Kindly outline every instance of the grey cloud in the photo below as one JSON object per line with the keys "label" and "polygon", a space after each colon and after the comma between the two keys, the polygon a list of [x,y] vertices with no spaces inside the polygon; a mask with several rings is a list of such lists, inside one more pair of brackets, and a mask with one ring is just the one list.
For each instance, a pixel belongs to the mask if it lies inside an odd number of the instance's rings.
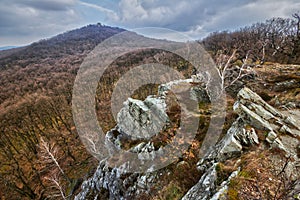
{"label": "grey cloud", "polygon": [[300,2],[286,1],[276,1],[262,0],[262,1],[245,5],[238,7],[234,7],[227,11],[214,16],[210,22],[202,25],[207,28],[208,31],[214,31],[217,29],[232,29],[243,26],[248,25],[255,22],[264,21],[273,17],[291,17],[292,13],[296,12],[295,7],[300,7]]}
{"label": "grey cloud", "polygon": [[128,26],[137,26],[151,24],[151,25],[166,26],[170,28],[176,27],[177,28],[181,28],[181,30],[186,30],[187,28],[203,22],[209,20],[209,18],[218,13],[224,11],[231,9],[232,7],[236,7],[252,2],[251,0],[247,1],[240,1],[234,0],[221,2],[216,0],[206,1],[202,0],[200,1],[186,0],[188,1],[165,0],[162,4],[161,1],[153,0],[148,1],[144,0],[143,1],[133,0],[121,0],[119,5],[121,10],[120,15],[121,22]]}
{"label": "grey cloud", "polygon": [[79,16],[75,11],[73,7],[75,4],[73,0],[55,0],[51,3],[50,0],[37,1],[37,0],[28,1],[30,0],[2,0],[0,3],[0,37],[1,45],[16,45],[30,43],[37,40],[54,35],[58,33],[78,26]]}
{"label": "grey cloud", "polygon": [[62,11],[67,10],[77,2],[74,0],[20,0],[19,1],[15,1],[16,3],[38,9],[42,10],[51,11]]}
{"label": "grey cloud", "polygon": [[299,0],[195,0],[119,0],[119,2],[107,0],[99,2],[98,5],[92,4],[93,1],[73,0],[0,0],[0,39],[1,45],[14,45],[18,41],[31,41],[54,35],[60,32],[80,26],[84,24],[84,20],[89,21],[94,19],[82,19],[80,13],[75,9],[79,5],[97,12],[102,16],[106,16],[102,22],[127,28],[151,27],[161,27],[183,32],[196,39],[204,36],[213,31],[222,30],[233,29],[259,21],[278,16],[283,17],[291,16],[292,13],[298,11],[300,4]]}
{"label": "grey cloud", "polygon": [[266,19],[277,16],[282,17],[290,16],[293,11],[300,6],[297,0],[230,0],[226,0],[222,1],[218,0],[212,0],[208,1],[204,0],[188,0],[184,1],[178,0],[167,0],[163,1],[155,0],[121,0],[119,4],[118,21],[110,20],[116,24],[120,24],[126,27],[134,28],[146,26],[155,26],[173,29],[184,32],[194,37],[201,37],[212,31],[232,29],[259,21],[263,21]]}

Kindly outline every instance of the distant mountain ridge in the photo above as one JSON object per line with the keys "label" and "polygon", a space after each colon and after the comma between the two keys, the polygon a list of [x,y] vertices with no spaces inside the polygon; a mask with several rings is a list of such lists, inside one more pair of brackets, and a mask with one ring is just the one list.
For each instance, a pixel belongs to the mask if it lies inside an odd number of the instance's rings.
{"label": "distant mountain ridge", "polygon": [[[7,99],[25,95],[29,91],[36,91],[47,85],[51,88],[51,81],[58,81],[61,83],[56,83],[53,85],[65,85],[59,81],[62,81],[61,77],[65,76],[65,80],[73,80],[77,70],[84,57],[100,43],[104,40],[114,35],[124,31],[124,29],[102,25],[99,22],[98,24],[90,25],[63,33],[48,39],[43,39],[26,46],[0,51],[0,104]],[[20,87],[14,95],[11,91],[15,90],[16,86]],[[49,77],[56,77],[58,78],[53,78],[50,82]],[[47,77],[43,76],[47,73]]]}
{"label": "distant mountain ridge", "polygon": [[89,25],[73,30],[60,34],[49,39],[43,39],[26,46],[20,51],[13,52],[0,51],[0,69],[3,65],[12,64],[16,64],[16,61],[23,60],[30,61],[25,63],[24,62],[24,66],[32,62],[36,62],[41,59],[52,58],[56,59],[61,58],[65,56],[70,55],[86,54],[104,40],[118,33],[125,31],[124,29],[102,25],[100,23],[93,25]]}
{"label": "distant mountain ridge", "polygon": [[2,46],[4,47],[0,47],[0,51],[5,50],[16,48],[19,46]]}

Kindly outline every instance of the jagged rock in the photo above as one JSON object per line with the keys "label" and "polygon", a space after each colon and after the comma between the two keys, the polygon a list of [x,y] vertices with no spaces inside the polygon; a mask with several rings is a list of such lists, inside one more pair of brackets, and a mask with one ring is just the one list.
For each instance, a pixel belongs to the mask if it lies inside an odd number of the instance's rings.
{"label": "jagged rock", "polygon": [[[291,116],[284,113],[280,112],[268,104],[260,97],[249,89],[244,87],[238,94],[238,101],[234,104],[234,109],[239,115],[243,119],[244,123],[254,127],[260,130],[264,130],[268,131],[268,136],[267,134],[266,140],[272,147],[276,147],[283,150],[288,154],[294,154],[295,156],[294,150],[288,150],[291,149],[285,146],[282,142],[279,135],[284,134],[296,138],[300,136],[300,129],[298,124],[297,126],[297,121]],[[292,138],[289,139],[292,140]]]}
{"label": "jagged rock", "polygon": [[[258,145],[259,141],[255,129],[263,131],[267,131],[266,141],[273,147],[279,148],[285,152],[287,157],[291,156],[295,161],[289,163],[286,168],[287,177],[299,177],[295,171],[299,158],[297,156],[297,147],[299,144],[298,137],[299,139],[299,124],[297,127],[297,121],[291,116],[283,113],[277,110],[268,104],[260,97],[249,89],[244,87],[237,95],[238,99],[234,105],[234,110],[240,116],[232,125],[220,142],[217,143],[216,147],[206,154],[198,163],[198,169],[203,172],[207,171],[201,178],[201,180],[187,193],[186,198],[191,197],[190,199],[196,199],[197,191],[201,191],[205,188],[210,191],[205,191],[203,196],[197,199],[209,199],[208,197],[215,189],[213,184],[206,186],[202,181],[209,177],[212,177],[212,166],[215,166],[217,162],[221,162],[233,157],[241,155],[244,146]],[[220,189],[211,199],[226,199],[223,194],[226,193],[226,182]]]}
{"label": "jagged rock", "polygon": [[119,112],[117,117],[118,129],[119,132],[123,132],[131,136],[136,139],[141,138],[145,139],[150,138],[161,131],[168,121],[168,117],[166,113],[166,104],[163,98],[157,98],[150,96],[143,101],[138,100],[130,98],[124,103],[124,107]]}
{"label": "jagged rock", "polygon": [[259,140],[254,128],[252,128],[249,130],[247,130],[243,128],[243,130],[241,131],[236,133],[235,135],[244,147],[245,146],[250,146],[257,145],[259,144]]}
{"label": "jagged rock", "polygon": [[155,152],[155,148],[152,142],[145,143],[143,142],[129,150],[130,151],[138,154],[138,159],[141,160],[154,160],[156,157],[157,153],[158,153],[162,150],[160,149],[156,151]]}
{"label": "jagged rock", "polygon": [[84,200],[91,194],[95,194],[95,198],[103,188],[109,191],[109,200],[117,200],[134,199],[138,195],[142,193],[147,193],[151,186],[156,182],[158,177],[157,173],[137,174],[138,173],[128,174],[123,174],[122,171],[115,168],[111,169],[107,167],[104,161],[101,161],[96,171],[93,176],[84,182],[81,187],[81,191],[75,198],[75,200]]}
{"label": "jagged rock", "polygon": [[[149,96],[143,101],[130,98],[125,102],[123,107],[117,115],[117,125],[106,134],[105,142],[111,155],[116,155],[117,152],[125,146],[128,148],[127,151],[137,154],[139,161],[152,161],[155,156],[162,153],[161,148],[155,149],[152,142],[147,142],[149,138],[160,132],[168,124],[169,119],[166,113],[166,101],[165,103],[167,92],[175,87],[177,90],[190,93],[191,83],[191,79],[181,80],[173,81],[169,83],[160,85],[157,96]],[[97,195],[103,188],[107,190],[109,194],[109,199],[113,200],[134,199],[140,194],[145,193],[149,193],[154,183],[157,184],[159,181],[159,176],[163,174],[166,171],[158,171],[147,173],[128,173],[126,163],[118,168],[109,168],[109,161],[102,161],[99,165],[93,176],[84,182],[81,186],[82,190],[76,197],[77,200],[84,200],[90,193]],[[131,141],[135,141],[133,143],[128,145]]]}
{"label": "jagged rock", "polygon": [[[124,106],[118,115],[118,125],[106,134],[106,143],[108,146],[110,153],[114,153],[115,150],[121,149],[124,145],[121,141],[125,140],[135,140],[138,133],[139,136],[147,137],[147,129],[160,132],[155,129],[161,128],[157,121],[164,121],[168,120],[165,112],[166,106],[163,99],[150,96],[145,101],[141,101],[132,99],[128,99]],[[83,183],[81,187],[82,189],[75,199],[80,200],[86,199],[89,194],[99,194],[103,188],[109,191],[109,199],[113,200],[132,199],[142,193],[147,193],[151,186],[151,182],[156,182],[157,172],[143,174],[135,173],[126,173],[126,169],[120,168],[109,168],[106,162],[102,160],[93,176]],[[138,158],[149,160],[154,152],[154,148],[153,143],[149,143],[142,142],[128,150],[138,154]]]}
{"label": "jagged rock", "polygon": [[237,96],[238,98],[238,102],[240,102],[246,106],[250,103],[250,104],[253,103],[259,105],[260,105],[267,111],[276,117],[282,117],[282,114],[274,108],[268,104],[258,95],[252,91],[248,88],[244,87],[246,88],[241,89],[238,94]]}
{"label": "jagged rock", "polygon": [[252,111],[245,106],[240,103],[241,102],[236,102],[234,105],[234,111],[246,122],[244,123],[250,124],[254,127],[261,130],[265,130],[269,131],[273,130],[273,129],[269,123],[269,122],[260,117],[258,114]]}
{"label": "jagged rock", "polygon": [[199,86],[192,87],[190,94],[191,98],[192,99],[199,102],[203,102],[208,103],[210,102],[210,98],[208,94],[206,89],[203,87],[199,85]]}
{"label": "jagged rock", "polygon": [[201,178],[197,184],[190,189],[182,199],[183,200],[199,200],[197,199],[205,200],[212,196],[214,191],[216,187],[215,183],[217,179],[216,164],[212,165],[207,171]]}
{"label": "jagged rock", "polygon": [[300,134],[299,132],[300,128],[295,119],[291,115],[287,115],[277,110],[268,104],[260,97],[255,93],[248,88],[244,88],[237,94],[238,100],[234,105],[234,109],[244,121],[245,123],[250,125],[258,129],[262,130],[273,131],[277,131],[285,134],[289,134],[296,137]]}
{"label": "jagged rock", "polygon": [[235,171],[231,173],[231,174],[227,180],[222,182],[220,186],[220,190],[219,188],[218,191],[213,195],[214,196],[209,199],[211,200],[227,200],[228,198],[227,199],[228,184],[229,184],[231,179],[237,176],[240,171],[240,169],[239,169]]}
{"label": "jagged rock", "polygon": [[204,171],[208,169],[211,165],[217,162],[221,162],[231,158],[236,157],[241,155],[243,149],[243,145],[250,146],[254,145],[259,144],[258,137],[255,132],[251,129],[250,131],[246,131],[244,126],[246,126],[241,118],[238,118],[232,125],[222,140],[218,143],[213,151],[208,152],[200,162],[198,162],[198,168],[200,171]]}
{"label": "jagged rock", "polygon": [[136,153],[147,152],[149,153],[150,152],[154,151],[155,149],[153,145],[153,143],[147,143],[143,142],[141,143],[136,146],[132,148],[132,152]]}
{"label": "jagged rock", "polygon": [[216,184],[217,178],[218,178],[217,174],[216,167],[218,163],[216,163],[210,167],[207,171],[208,172],[204,173],[198,183],[190,189],[182,199],[183,200],[199,200],[197,199],[206,200],[223,200],[227,199],[226,194],[230,180],[235,177],[236,177],[239,172],[239,168],[238,170],[231,173],[227,180],[223,181],[219,187]]}
{"label": "jagged rock", "polygon": [[[249,89],[244,87],[237,95],[238,99],[234,105],[234,109],[239,116],[229,129],[224,137],[198,163],[198,169],[204,173],[197,184],[191,188],[182,199],[184,200],[197,199],[209,199],[216,200],[225,198],[230,179],[235,176],[238,172],[233,173],[228,180],[224,182],[220,185],[216,185],[217,173],[215,168],[218,162],[222,162],[231,158],[240,156],[245,149],[248,149],[243,147],[256,145],[260,142],[257,135],[258,130],[263,131],[267,131],[266,141],[273,147],[281,149],[296,160],[287,167],[289,174],[297,174],[292,172],[299,160],[297,156],[298,141],[300,130],[298,123],[294,118],[279,111],[268,104],[260,97]],[[172,86],[180,84],[189,84],[191,79],[175,81],[167,84],[160,85],[158,97],[150,96],[144,101],[130,99],[126,102],[118,115],[118,123],[116,127],[106,134],[106,138],[112,146],[112,149],[122,147],[122,138],[135,139],[141,137],[151,137],[147,131],[151,130],[156,131],[165,125],[158,122],[162,120],[167,121],[165,97]],[[100,192],[102,188],[108,190],[110,199],[134,199],[139,194],[144,193],[148,193],[152,186],[158,179],[158,173],[155,172],[143,174],[131,173],[133,174],[127,174],[123,171],[116,168],[109,169],[104,161],[99,166],[94,175],[82,184],[82,190],[75,199],[82,200],[93,190]],[[128,150],[137,153],[140,159],[151,160],[152,154],[155,150],[153,143],[149,142],[141,142]],[[195,92],[194,97],[203,97],[202,94]],[[178,164],[178,168],[182,164]]]}
{"label": "jagged rock", "polygon": [[229,158],[240,155],[242,151],[242,146],[240,142],[235,138],[233,134],[229,135],[226,140],[224,140],[223,146],[220,150],[218,156],[219,160],[227,160],[225,159]]}

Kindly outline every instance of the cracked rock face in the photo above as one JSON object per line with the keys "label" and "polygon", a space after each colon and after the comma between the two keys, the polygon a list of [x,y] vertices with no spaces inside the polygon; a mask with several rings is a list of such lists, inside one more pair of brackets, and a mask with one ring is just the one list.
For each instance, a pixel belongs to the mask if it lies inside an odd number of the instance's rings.
{"label": "cracked rock face", "polygon": [[238,101],[234,104],[234,109],[242,119],[244,123],[249,125],[257,129],[267,131],[268,133],[266,140],[269,143],[273,146],[283,150],[288,154],[294,156],[296,151],[294,148],[290,148],[289,146],[285,147],[278,135],[287,135],[290,139],[290,143],[294,143],[292,141],[297,139],[300,135],[300,127],[297,123],[295,119],[291,116],[284,113],[280,112],[268,104],[259,96],[248,88],[243,88],[238,94]]}
{"label": "cracked rock face", "polygon": [[213,195],[213,192],[215,189],[216,188],[215,183],[217,179],[216,164],[215,164],[209,168],[205,174],[204,174],[196,185],[192,187],[182,199],[182,200],[201,199],[209,199],[209,197]]}
{"label": "cracked rock face", "polygon": [[[234,110],[240,116],[232,125],[225,136],[216,146],[212,151],[208,152],[198,164],[198,169],[203,172],[205,172],[198,183],[192,188],[188,192],[183,199],[201,199],[205,200],[212,199],[222,199],[226,193],[226,184],[219,187],[219,189],[214,185],[216,180],[214,169],[217,163],[234,157],[238,157],[242,154],[244,146],[251,146],[259,144],[259,140],[255,130],[264,131],[268,133],[266,137],[266,142],[270,144],[270,148],[276,147],[284,151],[286,155],[294,158],[294,162],[291,162],[286,168],[288,178],[292,174],[296,174],[295,170],[299,161],[299,157],[297,156],[299,140],[299,123],[291,116],[279,111],[268,104],[258,95],[249,89],[245,88],[240,90],[237,96],[238,98],[234,105]],[[298,188],[292,190],[297,194],[299,193]],[[208,186],[206,180],[212,181]],[[297,175],[292,176],[297,178]]]}
{"label": "cracked rock face", "polygon": [[251,146],[259,144],[258,137],[254,130],[253,129],[247,130],[245,129],[245,125],[242,119],[238,118],[232,125],[222,140],[218,143],[214,149],[206,154],[203,159],[199,161],[198,165],[198,169],[201,171],[206,171],[209,167],[215,163],[224,161],[231,158],[240,156],[241,155],[243,150],[243,146]]}
{"label": "cracked rock face", "polygon": [[124,174],[116,168],[111,169],[106,166],[105,162],[100,162],[99,166],[93,176],[84,182],[81,186],[82,190],[75,198],[75,200],[85,200],[91,196],[96,197],[92,199],[97,199],[97,197],[101,197],[100,191],[104,189],[108,191],[110,200],[117,200],[134,199],[138,195],[143,192],[147,193],[151,185],[157,181],[158,175],[156,174],[145,174],[143,175],[135,173],[131,174]]}
{"label": "cracked rock face", "polygon": [[118,127],[118,131],[125,133],[129,135],[134,139],[140,139],[138,138],[146,139],[150,138],[161,131],[169,120],[166,111],[166,104],[163,98],[157,98],[150,96],[143,101],[138,100],[130,98],[125,102],[123,107],[118,114],[117,119]]}

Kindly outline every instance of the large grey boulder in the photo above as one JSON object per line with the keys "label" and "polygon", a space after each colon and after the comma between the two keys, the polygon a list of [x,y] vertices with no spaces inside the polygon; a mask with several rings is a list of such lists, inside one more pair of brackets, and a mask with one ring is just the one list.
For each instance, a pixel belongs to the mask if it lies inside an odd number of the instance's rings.
{"label": "large grey boulder", "polygon": [[156,97],[150,96],[143,101],[138,100],[130,98],[124,103],[124,106],[117,115],[118,131],[126,134],[131,136],[133,139],[137,139],[141,138],[145,139],[150,138],[161,131],[167,123],[168,123],[169,119],[166,113],[166,104],[164,99]]}

